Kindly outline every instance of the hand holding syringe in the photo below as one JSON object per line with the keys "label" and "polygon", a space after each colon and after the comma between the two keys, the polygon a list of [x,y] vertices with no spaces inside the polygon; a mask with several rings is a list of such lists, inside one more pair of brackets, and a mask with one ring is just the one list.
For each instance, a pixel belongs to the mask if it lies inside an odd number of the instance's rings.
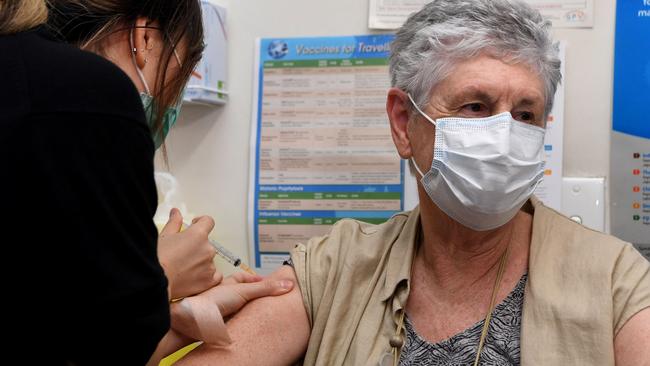
{"label": "hand holding syringe", "polygon": [[[211,239],[209,239],[210,244],[215,248],[217,254],[235,267],[238,267],[249,274],[256,275],[253,269],[249,267],[249,266],[242,262],[242,260],[227,249],[215,241]],[[183,223],[185,227],[189,227],[191,224],[185,220]]]}

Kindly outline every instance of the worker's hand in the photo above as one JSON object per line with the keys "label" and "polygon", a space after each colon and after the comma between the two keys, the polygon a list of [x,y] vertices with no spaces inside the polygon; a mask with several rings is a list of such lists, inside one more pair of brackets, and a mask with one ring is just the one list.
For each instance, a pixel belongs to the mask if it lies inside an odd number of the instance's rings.
{"label": "worker's hand", "polygon": [[251,275],[243,272],[239,272],[227,278],[220,284],[198,295],[186,298],[181,301],[172,303],[171,310],[171,327],[181,334],[197,340],[201,340],[209,344],[218,345],[225,345],[231,342],[226,330],[224,318],[231,316],[238,311],[248,302],[261,297],[282,295],[290,292],[294,285],[292,281],[285,280],[281,281],[264,279],[260,276]]}
{"label": "worker's hand", "polygon": [[208,216],[199,217],[194,219],[191,226],[180,232],[183,224],[183,219],[179,210],[174,208],[170,212],[169,220],[159,235],[158,244],[158,257],[169,283],[169,291],[170,299],[177,299],[193,295],[204,291],[220,283],[223,277],[221,273],[217,271],[213,261],[216,251],[208,240],[208,235],[214,226],[214,221]]}
{"label": "worker's hand", "polygon": [[208,301],[218,306],[223,317],[229,317],[238,311],[248,302],[261,297],[282,295],[287,293],[293,289],[294,283],[288,280],[276,281],[278,280],[267,280],[258,275],[253,275],[243,272],[238,272],[224,279],[221,285],[212,288],[201,295],[206,297]]}

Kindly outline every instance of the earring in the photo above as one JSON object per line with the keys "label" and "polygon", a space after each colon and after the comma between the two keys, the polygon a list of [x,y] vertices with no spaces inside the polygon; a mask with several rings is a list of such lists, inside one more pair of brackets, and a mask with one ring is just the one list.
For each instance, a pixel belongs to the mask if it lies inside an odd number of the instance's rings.
{"label": "earring", "polygon": [[138,50],[134,47],[132,51],[134,53],[138,52],[136,51]]}

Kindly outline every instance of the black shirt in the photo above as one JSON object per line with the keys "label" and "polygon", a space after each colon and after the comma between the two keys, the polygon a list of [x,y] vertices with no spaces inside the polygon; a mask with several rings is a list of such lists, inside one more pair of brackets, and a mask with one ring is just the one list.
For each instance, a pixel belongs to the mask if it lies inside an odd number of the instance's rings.
{"label": "black shirt", "polygon": [[54,40],[41,29],[0,37],[0,155],[3,161],[0,179],[0,216],[3,227],[2,239],[3,329],[12,340],[9,345],[3,345],[3,355],[15,350],[20,364],[84,364],[141,365],[146,362],[169,326],[169,311],[164,273],[158,262],[156,253],[157,231],[152,219],[157,205],[157,197],[153,175],[154,148],[137,90],[129,78],[116,66],[103,58]]}

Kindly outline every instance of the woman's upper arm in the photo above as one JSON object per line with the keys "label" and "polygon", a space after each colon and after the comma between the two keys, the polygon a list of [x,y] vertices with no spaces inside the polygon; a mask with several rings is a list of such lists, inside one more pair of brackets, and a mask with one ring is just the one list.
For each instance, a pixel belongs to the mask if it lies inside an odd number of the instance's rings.
{"label": "woman's upper arm", "polygon": [[193,351],[176,364],[180,366],[217,364],[245,366],[250,365],[290,365],[298,361],[306,351],[310,333],[310,326],[294,270],[288,266],[283,266],[271,275],[271,278],[292,280],[296,285],[291,292],[285,295],[261,298],[250,302],[231,319],[227,323],[228,332],[233,342],[227,347],[212,347],[203,345]]}
{"label": "woman's upper arm", "polygon": [[616,336],[614,344],[615,348],[615,357],[617,366],[650,366],[650,307],[642,310],[628,320]]}

